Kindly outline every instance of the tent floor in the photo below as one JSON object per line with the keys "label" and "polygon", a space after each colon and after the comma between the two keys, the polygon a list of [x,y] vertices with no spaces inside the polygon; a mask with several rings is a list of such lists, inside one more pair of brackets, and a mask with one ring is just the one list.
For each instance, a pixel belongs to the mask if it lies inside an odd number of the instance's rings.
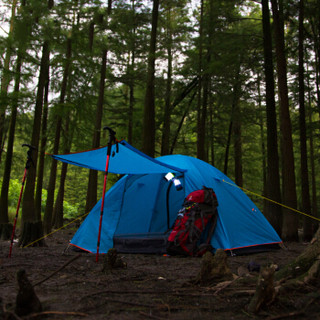
{"label": "tent floor", "polygon": [[165,254],[166,252],[167,239],[170,233],[163,234],[165,233],[148,233],[146,234],[125,234],[115,235],[113,239],[114,243],[114,247],[118,252],[123,253],[140,253],[147,254],[152,253],[161,254]]}

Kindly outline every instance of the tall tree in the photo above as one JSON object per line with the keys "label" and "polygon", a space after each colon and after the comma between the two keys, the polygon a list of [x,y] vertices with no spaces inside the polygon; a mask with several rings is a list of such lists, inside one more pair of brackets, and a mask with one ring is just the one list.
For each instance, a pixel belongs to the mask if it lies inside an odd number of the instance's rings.
{"label": "tall tree", "polygon": [[[44,231],[46,234],[50,233],[52,226],[52,216],[54,201],[54,194],[56,181],[57,161],[58,160],[52,159],[48,189],[46,205],[43,223]],[[59,103],[56,107],[57,109],[62,108],[65,102],[65,98],[66,94],[69,75],[72,61],[71,62],[72,52],[72,37],[70,33],[67,38],[66,45],[66,58],[63,73],[63,77],[62,81],[60,94]],[[57,111],[55,115],[55,138],[54,142],[53,153],[56,154],[59,152],[59,148],[61,132],[62,124],[62,112]]]}
{"label": "tall tree", "polygon": [[241,93],[240,70],[241,63],[241,59],[239,59],[239,64],[237,73],[235,77],[235,82],[233,88],[233,100],[232,104],[233,114],[233,127],[234,149],[234,154],[235,176],[235,183],[241,187],[243,186],[243,177],[242,154],[242,142],[241,121],[240,98]]}
{"label": "tall tree", "polygon": [[[304,212],[310,214],[311,212],[310,194],[309,187],[308,167],[307,144],[306,124],[305,99],[305,91],[304,76],[305,72],[304,67],[304,0],[300,0],[299,3],[299,116],[300,138],[300,150],[301,168],[300,167],[301,176],[302,207]],[[313,236],[313,221],[309,218],[305,217],[303,227],[303,239],[306,241],[310,241]]]}
{"label": "tall tree", "polygon": [[[42,49],[42,55],[40,65],[34,113],[33,120],[32,135],[30,144],[36,148],[33,154],[33,164],[29,169],[22,204],[22,230],[19,241],[19,245],[22,246],[26,245],[42,237],[43,232],[42,221],[38,219],[35,207],[34,191],[35,191],[38,150],[38,148],[40,137],[40,133],[42,113],[44,90],[48,76],[47,74],[48,70],[49,54],[49,42],[44,41]],[[35,21],[39,21],[39,15],[38,17],[40,7],[32,7],[28,9],[31,14],[35,8],[36,10],[36,15],[34,18]],[[52,0],[48,0],[47,7],[43,6],[42,13],[48,14],[47,10],[51,8],[53,4]],[[37,245],[43,245],[43,241],[38,241]]]}
{"label": "tall tree", "polygon": [[8,42],[8,46],[7,46],[4,60],[2,76],[1,77],[1,81],[0,104],[0,162],[1,159],[3,148],[4,129],[5,115],[7,107],[7,96],[8,88],[10,81],[10,74],[9,70],[11,57],[12,53],[12,35],[14,27],[14,21],[16,14],[17,0],[13,0],[11,6],[11,16],[10,20],[9,33],[7,38]]}
{"label": "tall tree", "polygon": [[165,155],[169,153],[170,141],[170,123],[171,119],[170,115],[171,107],[172,83],[172,75],[173,65],[172,67],[173,62],[172,47],[173,38],[172,31],[172,9],[170,6],[167,10],[167,26],[166,31],[167,39],[166,43],[167,47],[167,78],[166,85],[165,102],[163,122],[162,136],[161,151],[161,155]]}
{"label": "tall tree", "polygon": [[[101,130],[101,126],[103,114],[106,75],[107,57],[108,52],[107,48],[107,44],[108,43],[104,43],[101,52],[101,57],[100,78],[98,98],[96,109],[96,115],[94,127],[94,131],[92,143],[92,148],[97,148],[100,146]],[[89,212],[96,203],[97,201],[97,190],[98,172],[95,170],[90,170],[89,173],[88,187],[87,191],[86,204],[85,212]],[[111,11],[111,2],[109,2],[110,6],[108,7],[107,12],[108,16],[110,15]],[[101,17],[100,21],[103,21],[103,17]],[[103,41],[107,42],[107,38]]]}
{"label": "tall tree", "polygon": [[14,94],[11,112],[8,141],[4,173],[2,183],[0,202],[0,238],[6,240],[10,238],[11,230],[12,226],[9,222],[8,215],[8,200],[9,186],[11,171],[13,151],[17,113],[17,111],[19,100],[19,93],[21,77],[21,68],[22,60],[19,54],[16,61]]}
{"label": "tall tree", "polygon": [[[59,228],[63,226],[64,206],[63,207],[64,199],[65,184],[67,176],[68,163],[62,163],[60,178],[60,182],[58,191],[53,211],[53,216],[52,223],[55,228]],[[70,129],[71,115],[70,111],[66,113],[65,121],[64,136],[64,154],[70,153],[71,147],[72,137],[73,135]]]}
{"label": "tall tree", "polygon": [[[206,159],[205,145],[206,121],[206,109],[207,95],[204,94],[204,87],[203,64],[204,56],[203,52],[204,26],[204,11],[205,9],[204,4],[204,0],[201,0],[200,12],[199,31],[199,42],[198,47],[199,45],[198,62],[198,74],[199,78],[198,87],[197,113],[197,158],[204,160]],[[207,94],[207,90],[205,93]]]}
{"label": "tall tree", "polygon": [[282,229],[282,211],[281,207],[273,202],[281,203],[281,197],[279,165],[278,142],[276,106],[275,98],[273,56],[272,51],[272,38],[270,22],[270,16],[268,0],[262,0],[263,37],[264,55],[264,67],[266,91],[266,104],[267,126],[267,164],[266,197],[273,201],[265,201],[265,211],[264,213],[271,224],[280,236],[281,235]]}
{"label": "tall tree", "polygon": [[43,112],[41,124],[41,138],[39,154],[39,162],[37,176],[36,194],[35,199],[35,207],[37,219],[41,221],[42,205],[42,196],[43,182],[45,163],[45,151],[47,140],[47,131],[48,111],[48,107],[49,85],[49,64],[46,66],[48,67],[47,74],[47,79],[45,87],[44,101],[43,106]]}
{"label": "tall tree", "polygon": [[150,45],[148,59],[148,64],[147,79],[145,96],[144,105],[143,122],[142,143],[142,151],[152,157],[154,156],[155,150],[155,68],[156,54],[157,32],[158,20],[159,4],[159,0],[153,0],[152,19],[152,27],[150,41]]}
{"label": "tall tree", "polygon": [[[282,0],[271,0],[274,24],[274,29],[278,78],[280,110],[280,123],[281,141],[282,161],[283,203],[288,207],[295,209],[297,208],[297,200],[295,176],[295,170],[293,150],[292,129],[290,116],[287,79],[287,66],[285,53],[284,30],[283,11]],[[282,235],[283,239],[289,241],[294,241],[298,240],[298,216],[288,209],[286,207],[283,211],[284,215]]]}
{"label": "tall tree", "polygon": [[[96,109],[96,115],[94,131],[93,139],[92,144],[92,148],[98,148],[100,145],[100,139],[101,127],[103,111],[104,95],[105,89],[106,67],[107,59],[107,51],[105,48],[102,52],[101,66],[100,75],[100,81],[99,94],[98,101]],[[96,170],[90,170],[86,202],[86,212],[89,212],[96,203],[97,199],[97,186],[98,174]]]}

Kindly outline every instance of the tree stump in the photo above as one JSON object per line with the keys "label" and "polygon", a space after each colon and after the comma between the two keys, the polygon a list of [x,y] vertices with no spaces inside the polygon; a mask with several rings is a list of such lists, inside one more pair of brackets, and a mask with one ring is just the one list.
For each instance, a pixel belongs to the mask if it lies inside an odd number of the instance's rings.
{"label": "tree stump", "polygon": [[222,249],[218,249],[214,255],[210,252],[206,252],[202,257],[201,266],[200,272],[196,278],[195,283],[203,285],[211,285],[215,283],[224,281],[233,280],[234,276],[230,270],[227,261],[227,254]]}
{"label": "tree stump", "polygon": [[103,267],[102,272],[107,273],[111,272],[113,269],[126,268],[127,266],[126,262],[125,262],[119,257],[116,249],[112,248],[108,250],[108,251],[104,258],[103,263]]}
{"label": "tree stump", "polygon": [[16,299],[16,306],[15,311],[18,316],[23,316],[27,315],[31,313],[36,313],[42,311],[42,306],[40,301],[35,293],[32,285],[27,277],[25,270],[22,269],[17,272],[17,278],[19,289]]}
{"label": "tree stump", "polygon": [[275,300],[276,292],[274,286],[274,277],[275,269],[272,265],[271,267],[267,267],[261,270],[258,281],[255,293],[249,304],[248,309],[248,313],[258,313],[261,308],[265,305],[271,304]]}

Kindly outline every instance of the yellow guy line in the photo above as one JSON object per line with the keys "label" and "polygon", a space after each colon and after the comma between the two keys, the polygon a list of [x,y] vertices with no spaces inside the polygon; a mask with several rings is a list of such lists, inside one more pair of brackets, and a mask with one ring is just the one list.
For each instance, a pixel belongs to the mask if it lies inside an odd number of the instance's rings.
{"label": "yellow guy line", "polygon": [[78,220],[89,214],[90,213],[85,213],[85,214],[75,219],[67,224],[44,236],[34,241],[23,247],[24,248],[28,247],[37,242],[45,238],[66,227]]}
{"label": "yellow guy line", "polygon": [[263,196],[259,194],[253,192],[239,186],[233,183],[228,182],[223,179],[222,181],[230,185],[238,188],[242,190],[247,193],[250,193],[254,195],[264,199],[270,202],[274,203],[287,209],[291,210],[295,212],[303,215],[315,220],[320,221],[320,218],[315,217],[311,215],[307,214],[303,212],[290,207]]}

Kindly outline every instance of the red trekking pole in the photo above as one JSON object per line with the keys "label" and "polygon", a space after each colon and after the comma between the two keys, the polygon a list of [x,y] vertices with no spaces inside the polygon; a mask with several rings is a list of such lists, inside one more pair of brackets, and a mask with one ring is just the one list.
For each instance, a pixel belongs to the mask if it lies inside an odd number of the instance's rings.
{"label": "red trekking pole", "polygon": [[27,159],[23,177],[22,182],[22,184],[18,201],[14,223],[11,238],[10,248],[8,257],[11,258],[12,248],[14,240],[16,225],[18,217],[19,210],[23,192],[25,182],[28,169],[30,168],[31,164],[34,164],[32,158],[32,151],[36,149],[36,148],[28,144],[24,144],[21,146],[26,147],[30,148],[29,149],[27,152]]}
{"label": "red trekking pole", "polygon": [[112,129],[106,126],[102,129],[104,130],[108,130],[109,132],[109,139],[107,153],[106,163],[104,181],[102,196],[101,206],[100,213],[99,229],[98,234],[97,247],[96,258],[96,262],[98,262],[99,258],[99,252],[101,235],[102,223],[103,214],[104,210],[104,204],[106,189],[108,171],[110,158],[112,145],[113,142],[116,142],[115,133]]}

